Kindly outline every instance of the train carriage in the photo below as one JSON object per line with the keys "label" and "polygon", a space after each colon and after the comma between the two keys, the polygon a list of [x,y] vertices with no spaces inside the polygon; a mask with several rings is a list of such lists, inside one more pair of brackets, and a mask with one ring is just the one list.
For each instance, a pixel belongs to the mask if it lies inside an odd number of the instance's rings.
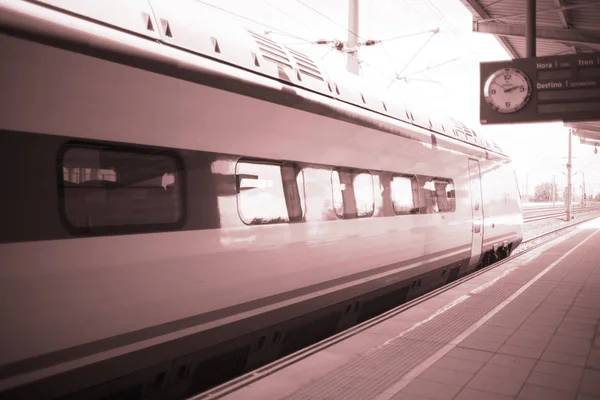
{"label": "train carriage", "polygon": [[4,0],[0,2],[0,90],[6,99],[0,110],[0,162],[5,174],[0,206],[0,317],[1,321],[0,392],[3,398],[179,399],[207,389],[363,321],[507,255],[523,240],[523,218],[516,180],[509,157],[492,142],[454,120],[415,113],[410,107],[347,77],[330,74],[306,55],[285,47],[264,34],[220,23],[207,7],[192,1],[166,2],[155,0],[84,2],[65,0],[24,1]]}

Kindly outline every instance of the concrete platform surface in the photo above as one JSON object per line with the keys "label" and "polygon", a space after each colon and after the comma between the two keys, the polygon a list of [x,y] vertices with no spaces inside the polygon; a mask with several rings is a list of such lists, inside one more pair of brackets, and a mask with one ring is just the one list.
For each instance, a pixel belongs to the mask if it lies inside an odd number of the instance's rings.
{"label": "concrete platform surface", "polygon": [[268,366],[255,373],[256,381],[233,391],[235,385],[200,395],[195,399],[252,400],[330,400],[345,399],[368,400],[508,400],[512,399],[569,400],[600,399],[600,233],[600,219],[584,223],[568,234],[462,283],[399,314],[286,367]]}

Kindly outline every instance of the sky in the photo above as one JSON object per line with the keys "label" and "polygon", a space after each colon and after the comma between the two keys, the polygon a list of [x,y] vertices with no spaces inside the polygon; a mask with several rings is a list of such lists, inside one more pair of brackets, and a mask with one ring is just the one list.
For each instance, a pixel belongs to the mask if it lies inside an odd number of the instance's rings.
{"label": "sky", "polygon": [[[537,184],[555,179],[560,188],[566,185],[566,161],[569,130],[561,123],[494,125],[480,126],[479,121],[479,62],[509,60],[510,56],[492,35],[472,32],[472,14],[457,0],[359,0],[359,29],[357,33],[362,40],[370,39],[383,40],[381,44],[361,47],[358,57],[361,61],[361,77],[382,90],[388,90],[406,102],[433,114],[440,113],[463,121],[468,125],[492,138],[513,160],[522,194],[526,191],[532,195]],[[346,69],[346,56],[327,45],[312,44],[319,39],[337,39],[345,42],[348,37],[348,0],[195,0],[208,5],[226,20],[263,32],[270,31],[269,35],[280,43],[309,55],[331,73],[343,73]],[[579,144],[579,138],[573,137],[573,191],[579,190],[584,174],[587,192],[600,193],[600,155],[594,155],[594,147]],[[396,80],[397,75],[405,77],[407,81]]]}

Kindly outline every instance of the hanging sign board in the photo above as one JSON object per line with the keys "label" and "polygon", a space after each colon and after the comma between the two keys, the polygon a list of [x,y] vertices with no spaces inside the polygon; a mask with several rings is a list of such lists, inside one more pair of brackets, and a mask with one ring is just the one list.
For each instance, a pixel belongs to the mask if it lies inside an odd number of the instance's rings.
{"label": "hanging sign board", "polygon": [[571,122],[591,120],[600,120],[600,53],[587,53],[585,54],[517,59],[509,61],[491,62],[480,63],[480,124],[498,124],[559,121]]}

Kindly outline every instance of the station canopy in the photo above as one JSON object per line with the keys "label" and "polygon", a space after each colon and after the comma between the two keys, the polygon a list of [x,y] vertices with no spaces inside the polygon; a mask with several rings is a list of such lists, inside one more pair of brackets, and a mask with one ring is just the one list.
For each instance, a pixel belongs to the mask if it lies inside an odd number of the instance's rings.
{"label": "station canopy", "polygon": [[[600,52],[600,1],[594,0],[536,0],[536,56],[540,57],[557,55],[578,54]],[[500,43],[512,58],[526,58],[526,0],[460,0],[473,15],[473,31],[495,35]],[[587,143],[600,144],[600,117],[598,121],[574,122],[565,123],[565,126],[575,129],[575,134]]]}

